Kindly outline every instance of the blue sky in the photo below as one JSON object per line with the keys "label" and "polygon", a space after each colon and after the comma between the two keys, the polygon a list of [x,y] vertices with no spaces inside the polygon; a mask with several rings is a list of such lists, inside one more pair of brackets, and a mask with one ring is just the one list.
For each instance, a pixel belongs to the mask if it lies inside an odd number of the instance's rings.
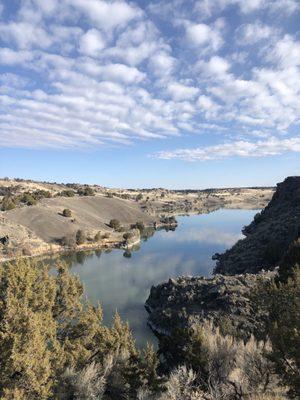
{"label": "blue sky", "polygon": [[162,1],[44,0],[1,0],[0,5],[0,176],[20,177],[56,181],[99,183],[108,186],[190,188],[260,185],[272,185],[289,175],[300,174],[300,140],[299,127],[300,105],[300,4],[298,0],[166,0]]}

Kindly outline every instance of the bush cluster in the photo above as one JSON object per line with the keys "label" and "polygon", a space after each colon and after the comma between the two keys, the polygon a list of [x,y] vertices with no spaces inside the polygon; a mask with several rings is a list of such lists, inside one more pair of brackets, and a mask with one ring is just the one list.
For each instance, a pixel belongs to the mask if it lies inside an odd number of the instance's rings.
{"label": "bush cluster", "polygon": [[131,229],[137,229],[142,233],[145,229],[145,224],[141,221],[137,221],[136,223],[131,225]]}
{"label": "bush cluster", "polygon": [[179,355],[180,362],[176,365],[161,364],[156,354],[149,345],[143,351],[136,348],[129,326],[116,315],[112,327],[102,325],[102,308],[94,306],[83,297],[83,287],[78,277],[70,273],[67,265],[59,261],[56,266],[56,274],[49,273],[48,269],[36,261],[23,259],[0,266],[0,290],[2,297],[0,304],[0,346],[1,352],[0,399],[29,400],[35,399],[44,400],[121,400],[236,400],[240,399],[257,400],[299,398],[299,324],[299,285],[300,274],[298,269],[285,283],[270,282],[263,287],[259,286],[253,294],[253,306],[268,308],[270,317],[266,323],[266,337],[259,341],[252,337],[246,343],[229,335],[222,335],[212,322],[194,323],[188,328],[173,332],[170,340],[174,343],[182,342]]}
{"label": "bush cluster", "polygon": [[94,196],[95,194],[95,192],[91,187],[87,186],[86,187],[80,188],[77,190],[77,194],[80,196]]}
{"label": "bush cluster", "polygon": [[121,225],[120,221],[117,219],[111,219],[109,223],[109,225],[112,229],[116,230],[120,229]]}
{"label": "bush cluster", "polygon": [[16,207],[21,204],[25,204],[29,206],[34,205],[40,200],[44,198],[50,198],[52,194],[48,191],[42,190],[35,190],[37,191],[29,192],[25,192],[20,195],[8,195],[3,197],[1,204],[1,210],[4,211],[10,210]]}
{"label": "bush cluster", "polygon": [[64,190],[58,193],[57,192],[57,196],[62,197],[74,197],[75,195],[75,191],[70,189],[66,189],[68,190]]}

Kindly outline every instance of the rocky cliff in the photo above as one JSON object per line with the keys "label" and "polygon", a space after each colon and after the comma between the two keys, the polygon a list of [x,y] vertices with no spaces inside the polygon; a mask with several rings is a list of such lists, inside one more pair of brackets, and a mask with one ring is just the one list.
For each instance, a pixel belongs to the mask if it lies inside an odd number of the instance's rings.
{"label": "rocky cliff", "polygon": [[271,269],[278,265],[291,244],[300,236],[300,177],[289,177],[283,182],[278,184],[272,199],[262,212],[256,215],[252,223],[243,229],[246,238],[242,239],[235,244],[231,249],[220,255],[215,255],[218,261],[214,272],[223,274],[256,273],[262,269]]}
{"label": "rocky cliff", "polygon": [[145,306],[149,314],[148,323],[150,327],[159,340],[159,350],[169,362],[175,358],[180,345],[184,345],[184,341],[176,340],[176,337],[183,338],[182,331],[193,327],[193,325],[206,319],[211,320],[226,334],[233,334],[245,339],[255,332],[259,332],[260,318],[253,310],[250,305],[250,292],[259,279],[270,280],[276,272],[263,272],[259,274],[249,274],[230,276],[216,275],[212,278],[194,277],[180,277],[176,279],[171,279],[167,282],[151,288],[150,295],[146,302]]}
{"label": "rocky cliff", "polygon": [[176,354],[180,354],[180,346],[185,346],[184,335],[185,330],[193,327],[195,323],[201,322],[205,319],[212,320],[223,332],[246,338],[253,333],[259,333],[262,315],[257,315],[251,307],[250,294],[258,280],[269,280],[276,275],[276,271],[262,271],[262,269],[273,269],[279,265],[281,277],[288,276],[290,270],[300,259],[300,240],[296,241],[300,232],[300,177],[289,177],[283,182],[277,185],[277,189],[272,199],[266,208],[260,213],[256,215],[253,222],[243,230],[246,237],[238,242],[229,250],[217,257],[216,275],[211,278],[195,277],[180,277],[151,288],[150,295],[145,305],[149,315],[148,323],[159,340],[160,351],[167,360],[169,364],[176,363]]}

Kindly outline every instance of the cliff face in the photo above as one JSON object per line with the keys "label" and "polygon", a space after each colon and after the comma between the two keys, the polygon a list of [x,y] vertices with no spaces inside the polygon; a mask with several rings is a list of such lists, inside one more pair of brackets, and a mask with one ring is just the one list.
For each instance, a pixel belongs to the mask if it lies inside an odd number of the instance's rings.
{"label": "cliff face", "polygon": [[225,332],[245,339],[255,332],[259,332],[260,318],[252,309],[250,305],[250,292],[259,279],[270,280],[276,272],[266,272],[258,274],[249,274],[230,276],[216,275],[212,278],[192,277],[180,277],[176,279],[171,279],[167,282],[151,288],[150,295],[146,302],[145,306],[149,314],[148,323],[150,327],[159,340],[159,349],[168,361],[172,363],[181,344],[180,340],[175,343],[174,336],[182,336],[180,330],[192,328],[195,323],[202,322],[206,319],[211,320]]}
{"label": "cliff face", "polygon": [[262,269],[271,269],[278,265],[291,244],[300,236],[300,177],[289,177],[284,182],[279,183],[271,201],[262,212],[256,215],[253,222],[248,226],[244,228],[243,232],[247,237],[237,242],[231,249],[220,255],[215,255],[218,261],[214,272],[223,274],[256,273]]}
{"label": "cliff face", "polygon": [[232,248],[221,255],[217,255],[216,275],[210,279],[199,277],[180,277],[152,288],[145,306],[149,314],[148,322],[150,327],[158,338],[160,351],[164,356],[170,365],[177,362],[176,357],[180,352],[180,346],[186,346],[182,337],[182,330],[192,328],[195,323],[201,322],[205,319],[213,320],[224,332],[247,339],[252,333],[259,334],[262,315],[256,315],[250,305],[250,294],[259,279],[269,280],[275,276],[276,271],[258,272],[264,269],[273,269],[279,265],[281,277],[287,277],[291,269],[300,259],[300,235],[300,177],[289,177],[283,182],[277,185],[277,189],[271,201],[263,211],[255,216],[254,221],[244,229],[245,238],[236,243]]}

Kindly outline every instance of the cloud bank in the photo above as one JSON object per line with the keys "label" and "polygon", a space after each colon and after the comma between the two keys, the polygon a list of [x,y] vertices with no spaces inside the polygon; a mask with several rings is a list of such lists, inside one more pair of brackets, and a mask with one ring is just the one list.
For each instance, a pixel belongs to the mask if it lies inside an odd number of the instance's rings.
{"label": "cloud bank", "polygon": [[[118,0],[24,0],[18,5],[7,2],[0,9],[0,146],[7,147],[75,149],[133,145],[151,140],[163,146],[171,145],[173,138],[187,138],[190,147],[154,153],[155,158],[201,161],[231,157],[260,157],[300,151],[299,119],[300,113],[300,50],[299,33],[293,24],[300,11],[299,1],[293,0],[194,0],[188,3],[182,0],[154,1],[145,6],[145,2]],[[196,145],[190,146],[194,136]]]}

